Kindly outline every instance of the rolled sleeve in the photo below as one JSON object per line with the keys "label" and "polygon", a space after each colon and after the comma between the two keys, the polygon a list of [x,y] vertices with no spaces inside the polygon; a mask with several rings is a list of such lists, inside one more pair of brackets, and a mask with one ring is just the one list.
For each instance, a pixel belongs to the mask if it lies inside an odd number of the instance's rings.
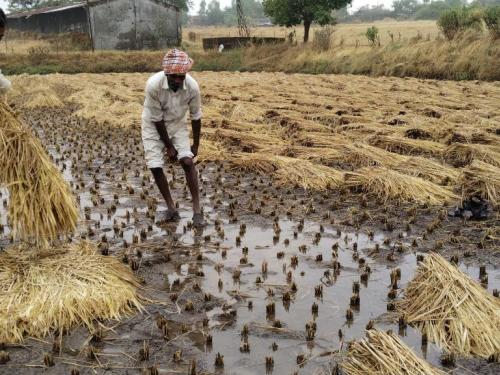
{"label": "rolled sleeve", "polygon": [[201,103],[201,96],[200,91],[198,87],[195,87],[197,88],[193,90],[193,93],[189,101],[189,108],[191,120],[200,120],[202,116]]}
{"label": "rolled sleeve", "polygon": [[159,90],[156,86],[149,81],[146,86],[145,93],[145,97],[143,117],[145,121],[153,122],[157,122],[163,120],[163,113],[159,97]]}
{"label": "rolled sleeve", "polygon": [[4,94],[8,91],[9,91],[11,87],[11,82],[0,72],[0,94]]}

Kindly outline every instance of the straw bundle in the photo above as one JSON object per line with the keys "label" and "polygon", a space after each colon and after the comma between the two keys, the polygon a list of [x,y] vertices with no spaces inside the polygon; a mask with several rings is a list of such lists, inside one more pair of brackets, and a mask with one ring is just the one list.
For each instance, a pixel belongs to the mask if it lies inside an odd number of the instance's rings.
{"label": "straw bundle", "polygon": [[466,200],[472,197],[480,197],[488,201],[495,206],[500,205],[500,168],[494,166],[477,160],[463,170],[460,181],[460,185],[462,192],[462,200]]}
{"label": "straw bundle", "polygon": [[95,246],[87,241],[49,250],[32,248],[25,245],[10,248],[0,254],[0,342],[21,342],[24,336],[41,337],[56,329],[61,332],[75,325],[83,324],[90,328],[94,319],[116,319],[135,308],[142,308],[137,293],[138,284],[129,268],[115,258],[98,254]]}
{"label": "straw bundle", "polygon": [[256,153],[252,154],[236,154],[231,161],[236,169],[251,171],[265,175],[272,175],[276,180],[285,184],[289,184],[302,187],[306,189],[319,190],[325,190],[331,188],[340,186],[343,179],[343,173],[335,169],[325,166],[314,164],[306,160],[297,159],[281,156],[275,156],[267,154]]}
{"label": "straw bundle", "polygon": [[374,329],[367,331],[367,338],[352,344],[349,349],[346,360],[341,366],[348,375],[392,375],[396,374],[417,375],[444,375],[446,373],[432,366],[418,356],[395,335]]}
{"label": "straw bundle", "polygon": [[41,143],[30,131],[27,127],[18,120],[6,104],[0,103],[0,166],[0,184],[5,185],[9,190],[9,216],[14,236],[23,238],[34,237],[34,242],[43,243],[56,238],[58,234],[68,233],[74,231],[78,217],[76,204],[69,187],[58,170],[52,163]]}
{"label": "straw bundle", "polygon": [[404,161],[392,167],[397,171],[409,175],[425,179],[437,184],[441,185],[445,182],[450,183],[455,183],[458,179],[460,174],[459,170],[450,167],[442,164],[431,159],[415,156],[411,156]]}
{"label": "straw bundle", "polygon": [[459,198],[453,192],[448,189],[417,177],[411,176],[385,168],[362,168],[354,172],[345,174],[345,185],[350,188],[358,188],[364,191],[375,195],[386,200],[391,199],[396,199],[402,201],[406,201],[427,202],[433,204],[439,204]]}
{"label": "straw bundle", "polygon": [[405,155],[432,155],[434,156],[441,155],[446,146],[439,143],[427,140],[413,139],[389,135],[376,135],[369,138],[367,142],[373,146],[382,148],[388,151],[394,152]]}
{"label": "straw bundle", "polygon": [[500,301],[488,293],[468,276],[437,254],[433,254],[426,257],[425,261],[419,264],[415,278],[410,282],[405,290],[404,298],[399,304],[399,310],[404,316],[407,322],[417,327],[432,341],[447,351],[463,355],[473,355],[485,358],[500,352]]}
{"label": "straw bundle", "polygon": [[475,160],[483,161],[497,167],[500,167],[500,150],[498,147],[478,144],[468,144],[454,143],[446,148],[443,154],[444,158],[447,163],[456,167],[463,167],[470,164]]}

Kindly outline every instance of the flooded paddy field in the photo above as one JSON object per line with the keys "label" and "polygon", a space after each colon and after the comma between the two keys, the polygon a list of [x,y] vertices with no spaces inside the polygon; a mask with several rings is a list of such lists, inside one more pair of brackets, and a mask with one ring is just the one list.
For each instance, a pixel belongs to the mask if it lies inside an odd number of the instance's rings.
{"label": "flooded paddy field", "polygon": [[[205,116],[198,164],[202,203],[208,225],[202,232],[191,228],[191,204],[182,169],[177,164],[165,167],[182,219],[179,223],[160,224],[156,219],[167,209],[144,162],[139,122],[145,74],[18,77],[12,81],[17,88],[13,100],[23,119],[39,136],[77,197],[82,217],[72,241],[87,240],[95,242],[103,255],[116,257],[131,268],[141,282],[144,309],[119,321],[96,321],[92,331],[82,327],[17,344],[3,345],[11,360],[0,366],[0,374],[316,374],[336,374],[350,341],[362,339],[370,326],[395,332],[420,357],[441,368],[443,351],[431,342],[426,343],[417,329],[398,322],[397,304],[407,283],[413,278],[421,256],[434,251],[457,261],[460,269],[482,284],[489,294],[500,288],[498,210],[491,207],[489,219],[478,221],[448,216],[448,211],[457,204],[463,183],[461,173],[475,161],[487,162],[492,176],[500,165],[498,135],[500,90],[497,83],[428,81],[408,79],[270,74],[196,73],[202,87]],[[453,374],[497,374],[500,370],[499,363],[458,357],[443,369]],[[7,218],[8,192],[2,189],[0,212],[0,247],[7,247],[11,241]],[[384,184],[399,187],[382,194],[362,177],[381,175]],[[392,275],[400,275],[395,286]]]}
{"label": "flooded paddy field", "polygon": [[[190,224],[190,203],[181,168],[173,164],[167,167],[172,189],[182,217],[180,223],[158,224],[154,218],[166,208],[143,161],[138,129],[108,127],[76,117],[71,108],[54,110],[32,110],[24,113],[24,118],[39,135],[78,197],[82,219],[75,238],[97,241],[103,254],[119,257],[131,267],[143,283],[145,310],[118,322],[96,322],[94,332],[79,327],[59,336],[25,340],[24,344],[7,346],[11,361],[0,367],[1,374],[140,374],[266,374],[331,374],[343,358],[348,342],[363,337],[365,328],[371,326],[396,332],[418,354],[439,367],[441,350],[431,343],[423,343],[420,333],[412,327],[399,325],[394,303],[407,282],[413,277],[419,255],[436,249],[447,258],[458,255],[461,269],[478,281],[480,265],[484,265],[489,276],[486,287],[490,293],[500,287],[497,241],[484,235],[499,223],[494,219],[475,223],[447,217],[445,208],[414,204],[381,204],[375,199],[344,191],[316,193],[299,188],[279,186],[269,177],[236,170],[225,162],[204,162],[199,164],[203,203],[209,224],[203,231],[195,231]],[[454,374],[492,374],[499,372],[499,365],[481,360],[459,359],[447,369]],[[9,230],[6,219],[7,192],[3,191],[2,226],[2,247],[9,244]],[[397,268],[401,275],[397,290],[391,293],[391,274]],[[53,353],[54,367],[43,363],[47,353]]]}

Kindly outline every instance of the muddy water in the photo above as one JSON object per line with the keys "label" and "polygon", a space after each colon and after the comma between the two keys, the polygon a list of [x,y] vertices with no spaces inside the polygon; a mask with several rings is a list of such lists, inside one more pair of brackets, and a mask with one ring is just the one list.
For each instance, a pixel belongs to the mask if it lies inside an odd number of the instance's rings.
{"label": "muddy water", "polygon": [[[390,273],[395,268],[401,269],[401,288],[413,277],[417,262],[416,253],[406,253],[390,266],[382,260],[367,256],[378,243],[383,250],[384,233],[378,233],[371,239],[364,233],[338,233],[334,226],[324,227],[322,233],[318,223],[305,221],[303,231],[299,230],[299,223],[284,219],[279,221],[280,237],[277,242],[271,225],[246,224],[246,233],[241,235],[239,225],[224,224],[225,236],[218,250],[206,249],[203,255],[211,262],[203,267],[205,277],[203,288],[216,296],[226,299],[237,313],[237,320],[232,324],[225,324],[216,319],[221,310],[210,312],[214,348],[206,348],[206,354],[209,363],[214,363],[216,353],[224,354],[225,374],[253,374],[266,372],[265,357],[272,356],[274,360],[274,371],[279,374],[290,374],[296,371],[305,374],[311,373],[314,369],[342,356],[335,353],[345,346],[348,341],[363,337],[365,327],[371,319],[375,322],[375,327],[392,330],[399,333],[403,340],[421,356],[434,364],[439,365],[440,350],[432,344],[421,346],[421,333],[410,327],[400,331],[395,316],[387,312]],[[354,282],[360,283],[360,305],[351,322],[346,319],[346,311],[349,307]],[[359,257],[364,259],[372,271],[366,284],[360,281],[360,262],[353,259],[355,242],[358,248]],[[489,291],[500,286],[499,271],[491,266],[488,270],[490,276]],[[306,323],[313,321],[317,324],[317,332],[313,341],[306,340]],[[298,288],[287,308],[283,302],[283,293],[289,290],[293,281]],[[241,349],[244,339],[241,333],[245,324],[249,327],[248,340],[251,352],[242,354]],[[479,268],[461,266],[463,270],[477,280],[479,273]],[[266,315],[266,305],[273,302],[277,308],[274,317]],[[333,278],[332,260],[337,260],[341,265],[340,273]],[[314,288],[320,284],[323,288],[323,297],[316,297]],[[248,248],[247,264],[240,264],[244,248]],[[197,238],[184,234],[182,241],[195,243]],[[271,329],[275,320],[280,320],[283,329]],[[234,269],[242,270],[239,281],[233,278]],[[290,259],[294,256],[298,256],[298,265],[292,268]],[[311,309],[314,302],[318,305],[318,316],[313,315]],[[267,275],[262,274],[262,262],[268,263]],[[338,245],[337,257],[332,257],[332,248]],[[225,267],[218,272],[214,264],[221,264]],[[256,284],[256,277],[261,277],[262,284]],[[282,258],[277,257],[278,252],[285,252]],[[321,254],[323,261],[317,261],[316,257]],[[217,235],[209,229],[205,234]],[[408,249],[411,245],[403,241],[403,245]],[[237,236],[241,239],[240,245],[236,245]],[[292,280],[286,278],[289,271],[292,275]],[[317,233],[321,233],[321,239],[317,241]],[[277,350],[273,350],[273,343],[277,343]],[[298,250],[304,244],[307,250]],[[218,286],[221,279],[224,286]],[[338,335],[342,330],[342,340]]]}

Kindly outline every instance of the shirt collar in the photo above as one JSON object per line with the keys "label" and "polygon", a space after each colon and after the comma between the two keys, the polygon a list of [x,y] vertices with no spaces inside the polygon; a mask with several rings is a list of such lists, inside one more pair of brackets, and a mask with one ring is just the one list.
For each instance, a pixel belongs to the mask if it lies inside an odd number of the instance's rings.
{"label": "shirt collar", "polygon": [[[170,90],[169,86],[168,85],[168,80],[165,74],[164,77],[162,87],[163,89]],[[182,90],[186,90],[187,89],[186,80],[186,78],[183,83]],[[187,75],[186,76],[187,78]]]}

